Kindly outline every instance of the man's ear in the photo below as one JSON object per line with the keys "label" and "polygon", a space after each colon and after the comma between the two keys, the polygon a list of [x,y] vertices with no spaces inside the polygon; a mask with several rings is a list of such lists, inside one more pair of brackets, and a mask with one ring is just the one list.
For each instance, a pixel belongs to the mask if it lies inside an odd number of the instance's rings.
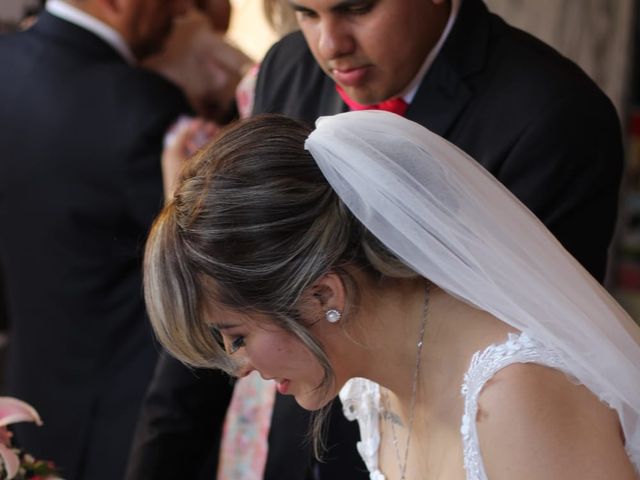
{"label": "man's ear", "polygon": [[322,311],[333,309],[343,312],[346,305],[346,289],[342,279],[336,272],[331,272],[324,275],[313,284],[310,289],[314,300]]}

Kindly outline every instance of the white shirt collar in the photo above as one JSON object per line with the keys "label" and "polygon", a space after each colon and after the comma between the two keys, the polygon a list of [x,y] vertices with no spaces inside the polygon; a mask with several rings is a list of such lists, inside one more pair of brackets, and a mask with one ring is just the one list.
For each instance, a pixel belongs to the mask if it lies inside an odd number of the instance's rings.
{"label": "white shirt collar", "polygon": [[136,65],[137,62],[131,50],[121,35],[116,30],[93,16],[70,4],[62,0],[48,0],[45,7],[50,14],[67,21],[91,32],[103,40],[113,48],[131,65]]}
{"label": "white shirt collar", "polygon": [[423,79],[437,56],[440,52],[444,43],[448,37],[457,17],[461,4],[463,0],[452,0],[450,17],[440,38],[434,47],[429,53],[417,74],[409,85],[404,91],[402,98],[409,104],[412,102]]}

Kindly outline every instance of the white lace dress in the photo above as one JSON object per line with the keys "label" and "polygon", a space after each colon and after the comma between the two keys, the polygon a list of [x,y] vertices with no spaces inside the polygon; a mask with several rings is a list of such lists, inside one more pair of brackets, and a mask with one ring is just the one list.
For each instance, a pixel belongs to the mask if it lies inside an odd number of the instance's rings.
{"label": "white lace dress", "polygon": [[[509,365],[517,363],[535,363],[566,371],[564,364],[554,349],[530,338],[525,333],[517,335],[510,333],[505,343],[493,345],[473,355],[469,368],[465,375],[461,390],[464,400],[464,413],[461,420],[461,431],[464,453],[464,464],[467,480],[487,480],[481,456],[475,420],[477,416],[479,394],[486,382],[500,370]],[[371,480],[385,480],[384,474],[379,470],[378,453],[380,442],[379,423],[381,408],[379,384],[361,378],[349,380],[340,393],[345,415],[350,420],[358,420],[362,440],[356,446],[369,471]]]}

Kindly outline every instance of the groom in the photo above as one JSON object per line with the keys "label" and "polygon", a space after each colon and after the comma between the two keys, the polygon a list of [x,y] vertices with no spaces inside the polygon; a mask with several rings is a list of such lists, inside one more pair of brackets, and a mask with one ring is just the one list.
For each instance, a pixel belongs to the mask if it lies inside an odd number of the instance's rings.
{"label": "groom", "polygon": [[[277,112],[314,122],[317,117],[359,108],[385,108],[401,113],[451,141],[486,167],[542,220],[573,255],[601,282],[605,275],[608,248],[614,227],[622,163],[622,144],[618,118],[609,100],[577,66],[534,38],[490,14],[481,0],[297,0],[291,2],[302,30],[286,37],[272,48],[262,63],[257,84],[254,113]],[[197,379],[166,357],[156,373],[138,431],[138,449],[134,451],[129,480],[145,478],[143,470],[167,472],[154,479],[173,478],[171,469],[184,466],[184,459],[172,460],[171,449],[178,441],[195,455],[213,441],[209,432],[184,429],[184,425],[198,425],[224,413],[210,408],[222,387]],[[337,405],[331,418],[328,443],[332,447],[325,463],[313,463],[310,447],[301,441],[308,427],[308,416],[290,397],[278,396],[273,413],[265,480],[367,478],[354,450],[355,425],[345,423]],[[164,418],[182,419],[181,430],[160,427]],[[162,405],[183,405],[197,397],[198,408],[171,410]]]}

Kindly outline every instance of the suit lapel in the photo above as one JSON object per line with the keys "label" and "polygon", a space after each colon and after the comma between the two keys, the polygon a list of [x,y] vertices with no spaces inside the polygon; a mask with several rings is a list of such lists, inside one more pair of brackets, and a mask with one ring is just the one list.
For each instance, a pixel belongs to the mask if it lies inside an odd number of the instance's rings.
{"label": "suit lapel", "polygon": [[472,97],[471,92],[455,70],[443,64],[435,71],[430,71],[422,83],[413,101],[410,105],[406,114],[408,118],[425,126],[435,133],[444,137],[456,120],[462,113],[465,107]]}
{"label": "suit lapel", "polygon": [[473,93],[466,79],[485,68],[489,33],[489,12],[480,0],[464,0],[454,26],[441,51],[423,80],[406,114],[407,118],[422,124],[440,136],[446,137],[458,118],[462,115],[467,105],[473,98]]}

